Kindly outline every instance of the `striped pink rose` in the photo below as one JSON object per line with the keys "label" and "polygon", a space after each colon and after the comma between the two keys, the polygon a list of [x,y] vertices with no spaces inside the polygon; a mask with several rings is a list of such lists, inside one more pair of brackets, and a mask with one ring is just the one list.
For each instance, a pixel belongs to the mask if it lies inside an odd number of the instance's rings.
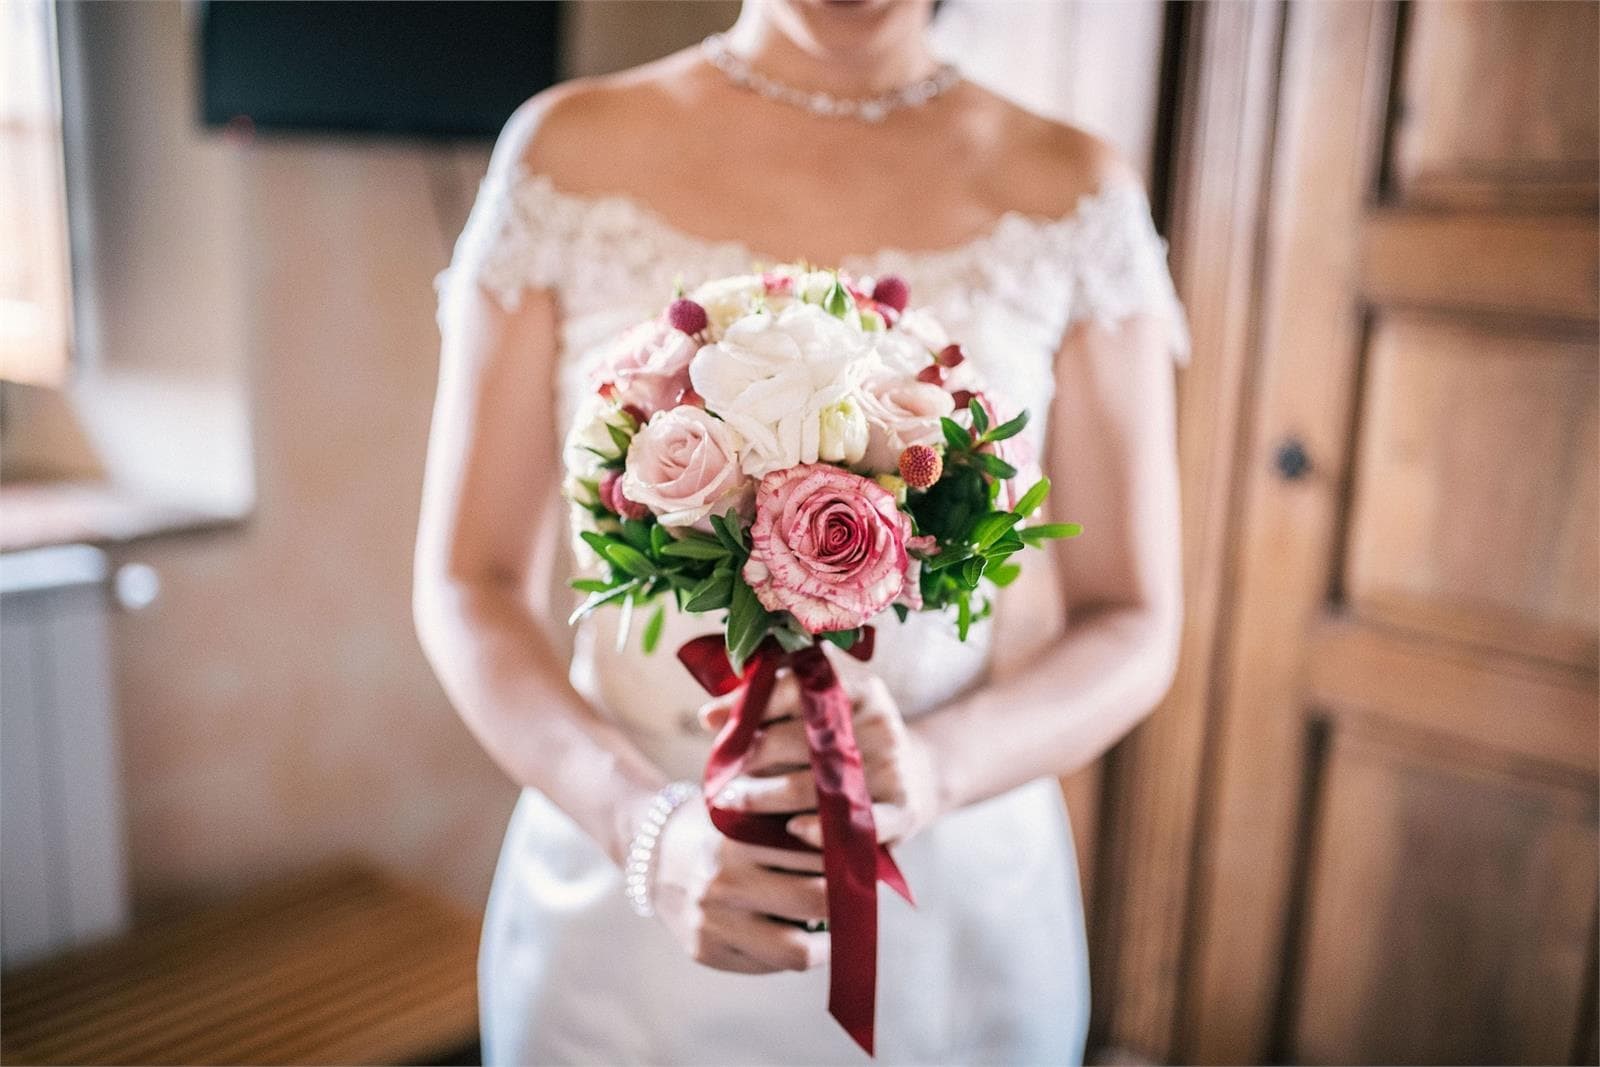
{"label": "striped pink rose", "polygon": [[852,629],[869,621],[902,595],[911,561],[906,550],[911,520],[898,510],[893,495],[875,482],[827,464],[803,464],[766,474],[758,488],[751,554],[742,574],[767,610],[788,612],[810,633]]}

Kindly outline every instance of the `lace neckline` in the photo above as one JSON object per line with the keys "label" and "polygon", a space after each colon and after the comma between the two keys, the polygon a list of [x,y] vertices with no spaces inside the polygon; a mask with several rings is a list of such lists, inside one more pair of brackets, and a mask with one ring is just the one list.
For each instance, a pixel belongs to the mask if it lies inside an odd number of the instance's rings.
{"label": "lace neckline", "polygon": [[[1122,181],[1079,196],[1071,209],[1061,216],[1038,215],[1014,209],[1004,212],[971,237],[955,244],[926,249],[883,246],[875,251],[846,253],[837,264],[840,269],[862,277],[881,274],[888,265],[935,271],[961,261],[992,246],[1011,243],[1019,236],[1031,236],[1048,245],[1072,232],[1083,218],[1102,212],[1130,197],[1143,205],[1143,190],[1136,184]],[[793,261],[794,257],[779,256],[736,239],[715,239],[696,234],[671,222],[661,212],[625,193],[581,194],[560,189],[548,175],[532,172],[519,163],[511,171],[508,181],[512,188],[531,188],[538,197],[584,214],[601,215],[632,230],[651,232],[679,246],[713,256],[755,264],[773,264]]]}

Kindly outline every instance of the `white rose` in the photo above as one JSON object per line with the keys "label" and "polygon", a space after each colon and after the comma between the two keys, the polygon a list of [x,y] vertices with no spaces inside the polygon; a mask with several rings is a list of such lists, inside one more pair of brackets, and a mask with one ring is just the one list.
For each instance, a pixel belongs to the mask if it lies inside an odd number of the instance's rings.
{"label": "white rose", "polygon": [[689,368],[692,384],[709,408],[739,432],[746,443],[742,463],[745,473],[758,477],[772,471],[819,460],[821,412],[850,394],[860,373],[867,350],[865,337],[816,306],[794,303],[776,315],[751,315],[732,323],[722,341],[702,347]]}
{"label": "white rose", "polygon": [[709,336],[714,340],[720,340],[732,323],[763,306],[775,313],[790,302],[786,294],[768,293],[763,277],[756,275],[742,275],[710,281],[700,286],[688,295],[707,311]]}
{"label": "white rose", "polygon": [[906,377],[914,378],[916,374],[933,364],[933,355],[921,342],[896,330],[891,330],[873,336],[871,343],[878,362],[887,368]]}
{"label": "white rose", "polygon": [[937,353],[950,343],[948,336],[941,324],[928,310],[920,308],[910,308],[903,312],[897,319],[894,332],[901,333],[920,344],[931,353]]}
{"label": "white rose", "polygon": [[868,427],[864,411],[853,397],[847,397],[821,411],[820,422],[818,458],[828,462],[855,464],[863,458],[868,442]]}
{"label": "white rose", "polygon": [[860,387],[859,396],[868,423],[868,442],[862,465],[873,473],[897,471],[900,453],[912,444],[938,445],[944,439],[940,419],[953,413],[954,404],[950,394],[938,386],[909,379],[891,370],[881,370],[867,376]]}

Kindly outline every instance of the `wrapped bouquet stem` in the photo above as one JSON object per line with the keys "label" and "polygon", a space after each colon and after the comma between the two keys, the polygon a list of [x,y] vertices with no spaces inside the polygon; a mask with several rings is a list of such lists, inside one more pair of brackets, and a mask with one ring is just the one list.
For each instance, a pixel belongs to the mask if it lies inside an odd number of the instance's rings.
{"label": "wrapped bouquet stem", "polygon": [[786,817],[719,809],[715,797],[738,774],[760,729],[779,670],[795,673],[817,789],[832,952],[829,1011],[869,1053],[874,1042],[878,880],[912,901],[911,889],[877,836],[847,695],[823,649],[829,643],[863,660],[871,656],[873,625],[893,625],[912,611],[944,612],[961,638],[992,610],[992,591],[1019,577],[1015,556],[1029,546],[1080,532],[1075,525],[1031,522],[1050,489],[1018,439],[1029,418],[976,376],[962,352],[927,314],[908,308],[908,288],[898,277],[856,281],[836,273],[787,267],[708,283],[624,335],[596,368],[595,394],[566,443],[567,488],[586,572],[572,584],[588,595],[573,620],[606,606],[652,607],[640,637],[648,652],[659,642],[669,597],[680,611],[719,617],[718,631],[685,644],[678,658],[712,695],[738,694],[706,764],[703,793],[714,825],[735,840],[781,848],[810,849],[784,829]]}

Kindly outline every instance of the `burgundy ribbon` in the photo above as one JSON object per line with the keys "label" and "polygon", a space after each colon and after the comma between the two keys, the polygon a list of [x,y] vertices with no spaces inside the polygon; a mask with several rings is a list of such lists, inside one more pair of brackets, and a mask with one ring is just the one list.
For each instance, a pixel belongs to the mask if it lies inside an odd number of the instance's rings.
{"label": "burgundy ribbon", "polygon": [[[878,844],[869,793],[853,732],[851,703],[824,652],[816,645],[787,654],[770,636],[757,648],[740,675],[731,670],[721,634],[691,639],[677,655],[702,687],[717,697],[742,689],[711,749],[702,787],[712,823],[726,836],[747,843],[792,850],[817,851],[784,828],[790,815],[741,812],[718,807],[713,800],[743,770],[747,754],[761,727],[780,667],[790,667],[799,682],[802,713],[818,795],[831,952],[829,1012],[868,1054],[873,1053],[877,956],[877,881],[881,879],[913,905],[912,893],[885,845]],[[872,656],[873,630],[869,626],[849,653],[863,661]]]}

